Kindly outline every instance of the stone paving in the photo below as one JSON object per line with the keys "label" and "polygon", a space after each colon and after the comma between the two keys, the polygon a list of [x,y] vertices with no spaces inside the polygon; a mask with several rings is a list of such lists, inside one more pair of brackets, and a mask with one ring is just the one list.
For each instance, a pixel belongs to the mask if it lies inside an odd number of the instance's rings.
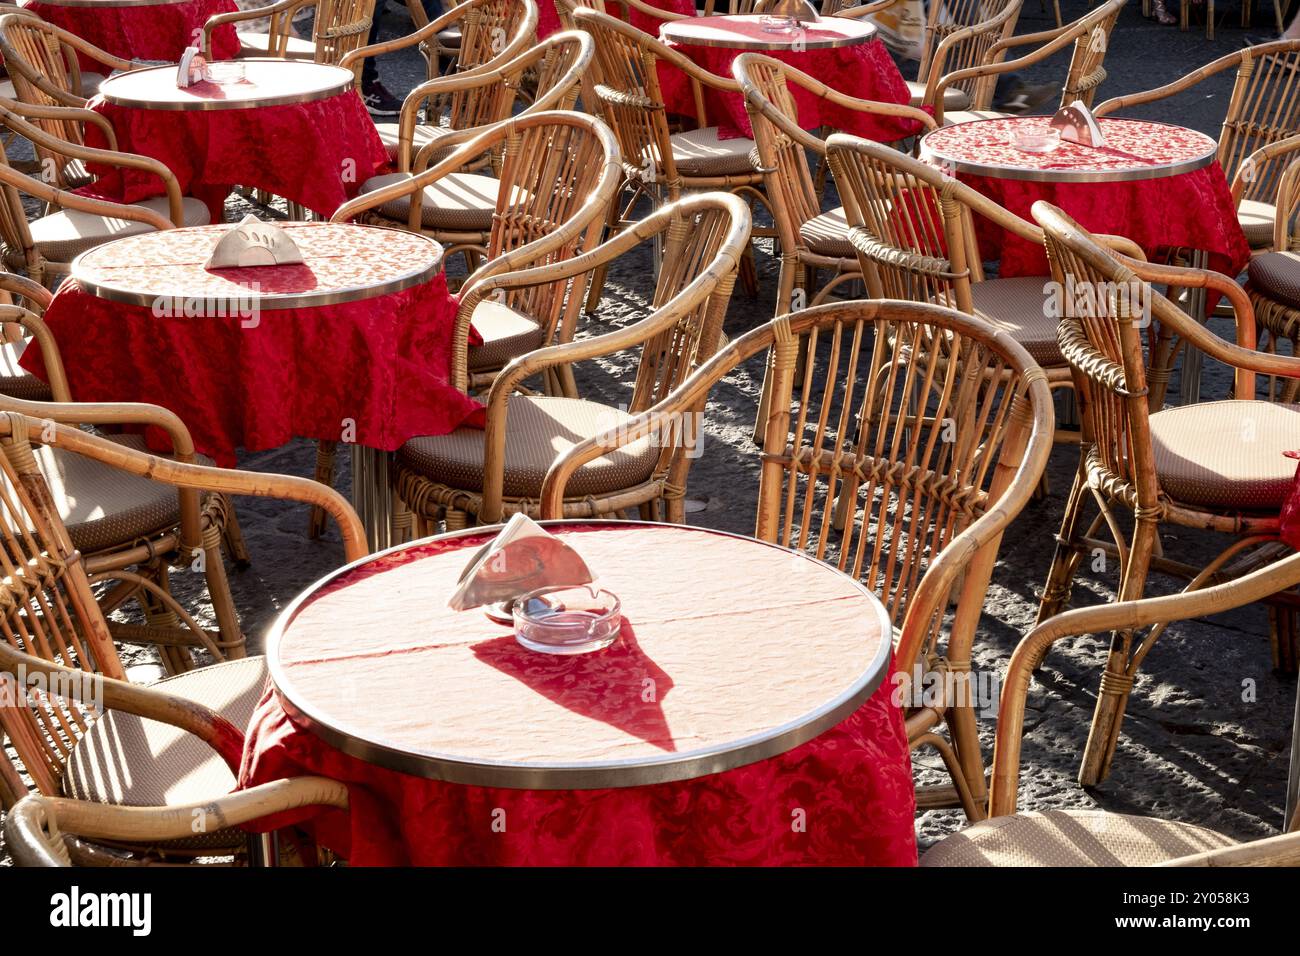
{"label": "stone paving", "polygon": [[[1281,819],[1295,679],[1271,673],[1265,610],[1249,607],[1208,620],[1175,625],[1158,641],[1137,681],[1111,777],[1087,793],[1074,780],[1107,643],[1103,635],[1063,642],[1048,658],[1031,690],[1022,771],[1021,808],[1090,807],[1149,814],[1203,824],[1243,839],[1275,833]],[[1049,495],[1029,506],[1006,535],[977,641],[976,668],[983,673],[1000,674],[1014,646],[1031,625],[1077,454],[1063,447],[1051,457]],[[319,543],[306,540],[306,510],[273,501],[240,499],[237,506],[253,560],[251,569],[232,573],[232,582],[253,651],[277,613],[303,588],[341,561],[335,532]],[[704,452],[691,469],[690,495],[708,500],[706,509],[689,517],[694,523],[744,533],[752,532],[758,461],[750,436],[762,368],[756,359],[731,374],[710,396]],[[1235,5],[1212,43],[1196,25],[1187,34],[1143,19],[1134,0],[1112,39],[1104,97],[1159,85],[1239,46],[1241,38]],[[621,260],[612,270],[597,317],[585,324],[582,335],[609,330],[645,316],[653,269],[648,253]],[[1232,82],[1229,74],[1178,100],[1176,109],[1145,113],[1215,133]],[[584,394],[616,404],[630,397],[634,355],[619,355],[580,366],[577,377]],[[759,298],[733,297],[726,330],[734,337],[770,317],[775,285],[775,264],[766,245],[759,254]],[[302,440],[284,448],[243,455],[240,468],[304,475],[313,473],[314,445]],[[419,80],[423,64],[413,57],[398,57],[383,66],[384,81],[398,94]],[[958,811],[930,811],[917,818],[922,846],[961,825]],[[1113,593],[1114,575],[1086,573],[1075,600],[1102,601]],[[1206,555],[1215,542],[1179,532],[1165,541],[1170,554]],[[1018,32],[1047,28],[1050,15],[1028,0]],[[915,758],[922,779],[940,780],[938,755],[921,751]],[[1222,369],[1209,368],[1202,394],[1222,396],[1229,380]],[[1067,20],[1084,14],[1084,0],[1066,0],[1061,4]],[[1058,65],[1026,72],[1029,80],[1060,78]],[[405,28],[405,15],[390,7],[387,25],[395,32]],[[335,485],[346,491],[350,482],[344,454]],[[981,723],[991,743],[992,718]]]}

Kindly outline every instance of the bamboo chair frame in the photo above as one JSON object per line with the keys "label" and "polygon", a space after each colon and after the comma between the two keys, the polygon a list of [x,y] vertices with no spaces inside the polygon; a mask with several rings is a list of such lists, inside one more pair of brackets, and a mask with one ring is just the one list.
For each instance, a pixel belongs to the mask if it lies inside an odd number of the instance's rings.
{"label": "bamboo chair frame", "polygon": [[[1300,40],[1279,40],[1232,52],[1174,81],[1154,89],[1111,98],[1096,107],[1093,114],[1103,117],[1134,106],[1161,101],[1191,88],[1208,78],[1235,67],[1237,75],[1224,115],[1219,138],[1218,159],[1225,172],[1238,205],[1245,199],[1276,205],[1276,190],[1292,149],[1300,145],[1300,139],[1293,134],[1300,128]],[[1287,149],[1280,148],[1282,141],[1287,141]]]}
{"label": "bamboo chair frame", "polygon": [[[269,17],[268,48],[265,52],[258,50],[253,54],[283,59],[308,59],[320,64],[347,65],[342,62],[347,55],[363,47],[369,34],[375,14],[376,0],[282,0],[269,6],[214,15],[205,22],[202,31],[201,46],[207,56],[211,56],[212,33],[219,27]],[[310,56],[297,54],[288,49],[288,41],[293,35],[292,24],[295,17],[309,7],[315,8],[311,41],[313,50]],[[355,77],[360,80],[359,68]]]}
{"label": "bamboo chair frame", "polygon": [[[517,57],[535,43],[539,13],[534,0],[459,0],[440,16],[404,36],[361,47],[344,57],[341,65],[355,70],[359,78],[363,60],[417,45],[426,60],[428,81],[440,76],[438,34],[448,29],[459,28],[462,37],[455,51],[456,75],[480,68],[499,65]],[[475,114],[472,106],[464,106],[460,108],[467,117]]]}
{"label": "bamboo chair frame", "polygon": [[[66,759],[95,716],[97,700],[105,709],[118,709],[187,730],[206,742],[237,771],[242,751],[242,732],[219,714],[199,704],[154,688],[127,684],[110,627],[94,597],[86,563],[70,541],[33,453],[34,445],[51,444],[133,474],[196,494],[203,491],[296,500],[325,508],[339,524],[347,559],[354,562],[366,554],[364,527],[340,494],[308,479],[220,469],[140,453],[68,425],[7,411],[0,413],[0,469],[7,480],[0,492],[0,559],[7,569],[0,590],[7,595],[0,621],[0,669],[11,681],[40,674],[48,681],[44,690],[23,686],[26,700],[0,709],[0,722],[38,793],[59,796]],[[5,789],[14,790],[19,782],[8,765]]]}
{"label": "bamboo chair frame", "polygon": [[[594,249],[560,263],[491,276],[467,288],[458,315],[452,373],[458,385],[466,380],[462,350],[475,304],[503,289],[507,295],[533,287],[550,286],[560,293],[572,280],[588,275],[644,242],[662,242],[663,254],[650,316],[617,331],[539,349],[513,360],[493,382],[487,398],[483,488],[473,491],[443,485],[397,462],[395,492],[416,517],[417,534],[430,533],[437,520],[445,518],[448,531],[465,527],[471,518],[489,525],[517,512],[538,515],[538,499],[504,496],[505,442],[510,396],[530,378],[581,361],[641,347],[640,361],[628,409],[635,415],[663,400],[717,350],[738,264],[749,240],[751,223],[748,205],[731,193],[706,193],[687,197],[662,207]],[[605,517],[636,506],[643,518],[682,522],[690,458],[686,441],[664,442],[650,477],[634,486],[600,495],[562,500],[563,517]]]}
{"label": "bamboo chair frame", "polygon": [[[1063,107],[1080,100],[1091,108],[1098,88],[1107,78],[1104,62],[1113,29],[1127,0],[1109,0],[1077,20],[1056,29],[1021,35],[1011,35],[997,41],[991,46],[980,64],[949,72],[939,78],[931,102],[938,124],[944,123],[943,93],[950,86],[973,83],[985,78],[998,76],[1021,70],[1047,59],[1068,46],[1072,49],[1059,104]],[[1028,53],[1009,60],[1004,57],[1008,50],[1037,43],[1037,48]]]}
{"label": "bamboo chair frame", "polygon": [[[814,253],[800,235],[804,225],[821,213],[821,195],[808,164],[808,151],[825,161],[826,142],[800,128],[796,104],[790,89],[790,83],[839,106],[861,112],[914,119],[927,130],[936,128],[935,119],[925,111],[902,105],[861,99],[843,94],[784,62],[758,53],[742,53],[733,63],[733,75],[742,88],[755,137],[768,204],[774,218],[780,250],[780,269],[775,315],[797,310],[796,289],[805,291],[800,300],[811,306],[819,305],[839,285],[862,277],[856,257],[842,258]],[[828,268],[832,274],[830,281],[818,288],[816,272]]]}
{"label": "bamboo chair frame", "polygon": [[[1040,201],[1032,209],[1044,231],[1054,280],[1080,288],[1141,290],[1141,308],[1150,310],[1156,326],[1145,354],[1131,297],[1107,292],[1106,315],[1063,316],[1058,327],[1062,351],[1073,370],[1083,425],[1080,464],[1066,507],[1058,542],[1037,617],[1043,623],[1062,611],[1070,598],[1074,575],[1084,551],[1097,547],[1119,555],[1120,569],[1119,603],[1143,597],[1149,570],[1156,569],[1188,578],[1190,593],[1249,567],[1248,551],[1269,554],[1279,533],[1279,515],[1223,510],[1177,501],[1161,487],[1154,459],[1148,416],[1162,406],[1171,336],[1176,336],[1234,369],[1234,399],[1254,400],[1256,374],[1300,378],[1300,359],[1255,351],[1253,312],[1245,293],[1233,281],[1211,272],[1139,263],[1105,249],[1059,209]],[[1079,777],[1081,784],[1091,786],[1109,773],[1134,675],[1162,630],[1159,626],[1139,642],[1131,630],[1114,632]],[[1198,272],[1203,285],[1228,297],[1237,316],[1236,344],[1224,341],[1181,311],[1172,301],[1151,291],[1150,281],[1192,287]],[[1232,542],[1211,560],[1198,566],[1174,561],[1160,554],[1159,533],[1162,524],[1211,530],[1232,536]],[[1275,619],[1272,627],[1274,663],[1285,668],[1294,653],[1292,629]],[[1100,514],[1085,527],[1082,507],[1089,496],[1097,503]],[[1117,519],[1118,509],[1133,514],[1133,532],[1126,537]],[[1114,544],[1094,537],[1104,524]],[[1275,615],[1294,615],[1294,608],[1281,608]]]}
{"label": "bamboo chair frame", "polygon": [[[1276,298],[1267,290],[1248,280],[1245,286],[1263,341],[1260,347],[1275,354],[1279,342],[1284,339],[1290,341],[1293,355],[1300,355],[1300,310]],[[1300,250],[1300,183],[1300,157],[1289,163],[1278,178],[1272,250],[1276,252],[1289,252]],[[1271,378],[1268,393],[1283,402],[1294,402],[1300,393],[1300,381]],[[1289,153],[1300,145],[1300,135],[1276,142],[1258,152]]]}
{"label": "bamboo chair frame", "polygon": [[[447,150],[437,140],[416,151],[413,137],[424,113],[426,124],[457,132],[476,133],[513,116],[553,110],[572,110],[576,102],[582,77],[590,69],[595,49],[590,37],[578,31],[566,31],[554,34],[505,62],[500,56],[481,66],[420,84],[407,95],[399,114],[398,171],[409,172],[427,168],[432,159]],[[501,158],[499,149],[474,167],[492,163],[495,173],[500,176]],[[518,115],[514,112],[516,105],[525,105]]]}
{"label": "bamboo chair frame", "polygon": [[[1046,376],[1018,343],[969,316],[932,304],[874,299],[827,304],[778,318],[732,341],[664,400],[615,430],[575,446],[553,464],[542,487],[542,517],[553,518],[564,512],[564,488],[582,464],[647,435],[676,434],[685,418],[702,412],[710,389],[747,360],[766,351],[772,398],[766,408],[755,536],[830,561],[881,596],[896,630],[894,676],[907,696],[916,668],[948,675],[969,674],[971,651],[1002,533],[1033,495],[1050,453],[1055,422]],[[935,746],[953,779],[952,787],[922,789],[922,806],[961,805],[971,820],[982,818],[986,795],[984,767],[967,681],[941,681],[945,696],[907,708],[909,746]],[[951,743],[937,732],[946,723]]]}
{"label": "bamboo chair frame", "polygon": [[238,826],[269,816],[306,807],[327,807],[346,811],[349,805],[346,785],[327,778],[305,776],[279,780],[200,803],[154,807],[122,807],[36,794],[28,795],[7,813],[4,831],[6,846],[18,867],[118,866],[128,865],[120,856],[95,847],[95,843],[146,847],[191,837],[197,820],[206,833]]}

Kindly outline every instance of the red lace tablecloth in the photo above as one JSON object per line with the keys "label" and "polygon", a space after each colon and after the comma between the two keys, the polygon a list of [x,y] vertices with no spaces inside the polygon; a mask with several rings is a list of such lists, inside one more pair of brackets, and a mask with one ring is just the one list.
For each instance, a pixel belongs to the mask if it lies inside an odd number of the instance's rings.
{"label": "red lace tablecloth", "polygon": [[[759,543],[698,529],[620,524],[568,527],[560,531],[622,604],[625,621],[619,641],[601,653],[556,658],[521,649],[508,628],[489,622],[479,610],[449,612],[444,603],[467,557],[488,535],[422,542],[344,573],[314,595],[272,644],[282,688],[297,703],[397,748],[505,761],[523,752],[529,761],[625,760],[690,751],[749,728],[776,727],[877,658],[890,632],[877,624],[872,599],[835,570]],[[914,794],[902,716],[887,680],[856,712],[810,741],[769,759],[689,780],[612,789],[536,790],[464,785],[406,775],[349,756],[293,722],[275,689],[269,689],[251,719],[240,777],[241,788],[300,774],[321,774],[349,784],[349,812],[299,811],[260,822],[265,829],[310,820],[318,841],[359,865],[623,865],[828,864],[915,865]]]}
{"label": "red lace tablecloth", "polygon": [[[562,28],[554,0],[539,0],[538,40],[545,39]],[[636,9],[631,9],[629,21],[632,25],[654,36],[658,36],[658,28],[663,21],[646,14]],[[658,0],[651,5],[670,13],[695,16],[696,10],[693,0]],[[610,3],[607,12],[614,16],[621,16],[621,9],[617,3]]]}
{"label": "red lace tablecloth", "polygon": [[[129,5],[129,0],[115,0],[70,6],[36,0],[25,0],[22,5],[48,22],[69,31],[111,54],[125,59],[177,61],[185,48],[202,42],[202,27],[211,16],[239,11],[234,0],[183,0],[176,2]],[[238,53],[240,46],[234,26],[227,24],[214,31],[212,41],[214,59],[230,59]],[[107,67],[80,55],[81,69],[103,73]]]}
{"label": "red lace tablecloth", "polygon": [[[760,52],[792,65],[840,92],[859,98],[903,105],[911,101],[908,87],[887,49],[877,38],[850,46],[794,50],[773,49]],[[825,127],[882,142],[893,142],[916,134],[921,125],[912,120],[860,112],[833,104],[791,83],[801,128],[811,130]],[[709,124],[718,126],[720,138],[752,137],[752,129],[742,96],[704,88],[704,100]],[[667,110],[698,119],[689,79],[675,67],[660,62],[657,70]],[[731,65],[742,49],[668,43],[708,72],[732,81]],[[752,33],[766,39],[753,24],[739,19],[735,28],[739,33]],[[819,28],[815,24],[807,26],[808,37],[815,39]]]}
{"label": "red lace tablecloth", "polygon": [[[325,218],[359,192],[361,184],[387,166],[387,155],[374,124],[356,91],[350,89],[325,98],[287,104],[211,110],[148,109],[105,102],[102,96],[90,100],[90,107],[108,118],[115,129],[120,150],[154,157],[164,163],[177,177],[182,193],[204,201],[215,223],[221,220],[225,197],[234,185],[257,187],[300,204]],[[232,87],[205,83],[190,88],[191,93],[220,100],[268,95],[279,75],[294,82],[326,69],[310,63],[266,62],[248,65],[249,82]],[[162,193],[162,183],[152,174],[134,170],[111,169],[91,163],[90,170],[101,178],[79,191],[118,202],[132,203]],[[103,135],[95,126],[87,126],[87,145],[106,147]],[[175,86],[165,90],[163,71],[157,71],[158,95],[176,97]]]}
{"label": "red lace tablecloth", "polygon": [[[432,262],[429,242],[414,234],[356,226],[315,224],[288,228],[304,253],[305,265],[203,272],[202,267],[222,227],[159,232],[116,241],[92,252],[85,271],[101,283],[154,296],[152,306],[127,304],[89,294],[71,277],[61,286],[44,316],[60,347],[72,394],[81,402],[150,402],[173,410],[189,428],[197,449],[224,466],[235,466],[237,448],[253,451],[278,447],[297,437],[352,440],[364,446],[393,451],[414,435],[443,434],[482,418],[479,404],[450,385],[451,343],[456,307],[441,271],[430,281],[389,294],[330,305],[281,309],[262,308],[243,284],[257,283],[259,295],[364,287]],[[23,368],[44,376],[39,347],[34,344],[22,355]],[[147,435],[153,448],[165,452],[171,445],[161,433]]]}
{"label": "red lace tablecloth", "polygon": [[[1190,171],[1133,180],[1118,179],[1136,172],[1156,173],[1175,164],[1192,163],[1215,152],[1215,141],[1200,132],[1159,123],[1105,118],[1099,120],[1107,145],[1096,149],[1066,142],[1048,154],[1028,152],[1013,145],[1013,137],[1023,131],[1045,131],[1050,120],[1045,117],[1019,117],[949,126],[925,135],[922,156],[955,172],[958,178],[1016,215],[1032,223],[1031,204],[1040,199],[1058,206],[1091,232],[1118,235],[1134,240],[1152,260],[1171,249],[1184,248],[1208,252],[1210,268],[1231,276],[1237,275],[1249,259],[1249,247],[1237,219],[1229,185],[1218,161]],[[1045,249],[976,217],[976,226],[983,256],[1001,261],[999,274],[1005,277],[1048,274]],[[996,171],[978,173],[961,168],[967,162],[1002,167]],[[1088,175],[1117,177],[1117,181],[1088,182],[1070,181]],[[1014,178],[1031,172],[1052,177],[1049,182]]]}

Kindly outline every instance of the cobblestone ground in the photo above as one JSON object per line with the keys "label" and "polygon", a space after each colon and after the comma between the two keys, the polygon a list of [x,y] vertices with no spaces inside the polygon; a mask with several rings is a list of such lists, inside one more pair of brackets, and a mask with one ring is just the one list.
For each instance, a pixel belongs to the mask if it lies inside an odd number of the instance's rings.
{"label": "cobblestone ground", "polygon": [[[1250,607],[1212,619],[1175,625],[1158,641],[1137,681],[1111,777],[1088,793],[1074,781],[1106,646],[1105,637],[1085,637],[1058,645],[1041,670],[1031,692],[1023,760],[1021,808],[1092,807],[1169,817],[1210,826],[1242,839],[1274,833],[1281,819],[1295,678],[1271,673],[1265,610]],[[1049,470],[1051,493],[1030,505],[1007,533],[976,643],[976,668],[989,676],[1001,673],[1013,647],[1031,625],[1077,455],[1065,447],[1054,453]],[[259,651],[266,628],[295,594],[342,560],[335,532],[319,543],[305,538],[306,512],[277,502],[240,499],[239,512],[254,564],[231,578],[252,650]],[[711,395],[704,452],[691,471],[690,493],[708,504],[689,521],[741,533],[751,532],[757,489],[757,454],[749,437],[761,378],[760,364],[751,362],[728,377]],[[1238,47],[1243,37],[1234,5],[1211,43],[1198,26],[1185,33],[1144,20],[1134,0],[1112,39],[1105,96],[1154,87]],[[597,318],[584,327],[584,335],[606,331],[645,316],[653,269],[647,253],[620,261],[611,272]],[[1229,74],[1151,115],[1216,134],[1232,81]],[[617,404],[630,396],[634,356],[620,355],[578,368],[578,382],[586,395]],[[770,317],[777,272],[768,247],[759,246],[759,298],[734,297],[725,331],[736,336]],[[310,475],[314,464],[314,446],[302,440],[284,448],[242,456],[244,469]],[[399,94],[418,82],[423,64],[412,56],[384,62],[383,80]],[[930,811],[917,818],[922,847],[961,824],[957,811]],[[1076,601],[1101,601],[1113,593],[1114,575],[1088,573],[1076,592]],[[1215,542],[1179,532],[1165,541],[1169,554],[1208,555]],[[1029,0],[1018,30],[1029,33],[1049,26],[1049,14]],[[939,781],[942,773],[937,756],[922,751],[915,757],[921,779]],[[1203,395],[1224,395],[1229,379],[1222,369],[1207,369]],[[1027,71],[1029,81],[1059,79],[1059,65]],[[394,33],[405,28],[405,17],[393,7],[385,23]],[[1083,0],[1061,3],[1067,20],[1084,14]],[[335,481],[340,490],[350,486],[346,460]],[[981,724],[991,744],[992,718]]]}

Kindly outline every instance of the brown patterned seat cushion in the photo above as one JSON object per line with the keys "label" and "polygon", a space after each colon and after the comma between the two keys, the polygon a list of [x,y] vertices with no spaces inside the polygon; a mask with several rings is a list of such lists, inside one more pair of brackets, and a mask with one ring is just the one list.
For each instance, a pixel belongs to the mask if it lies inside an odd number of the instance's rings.
{"label": "brown patterned seat cushion", "polygon": [[21,368],[19,362],[26,343],[21,342],[7,342],[0,346],[0,394],[31,401],[49,401],[52,397],[50,387],[41,379]]}
{"label": "brown patterned seat cushion", "polygon": [[[68,263],[82,252],[113,239],[155,231],[153,226],[136,221],[102,216],[75,210],[64,209],[36,219],[29,226],[33,242],[39,252],[51,262]],[[184,220],[186,226],[207,225],[211,219],[206,204],[191,197],[186,197],[181,201]],[[164,197],[153,197],[134,204],[152,210],[165,218],[169,216],[168,200]]]}
{"label": "brown patterned seat cushion", "polygon": [[756,145],[751,138],[720,139],[717,126],[698,129],[674,134],[670,137],[673,159],[680,174],[692,177],[709,177],[746,174],[757,172],[751,157]]}
{"label": "brown patterned seat cushion", "polygon": [[[503,495],[512,498],[537,498],[547,470],[559,456],[579,442],[612,429],[631,419],[631,415],[614,408],[578,398],[511,396],[508,407]],[[484,461],[484,431],[462,427],[448,435],[420,437],[407,442],[397,453],[399,463],[447,487],[476,491],[482,489]],[[660,453],[647,437],[582,466],[565,489],[568,497],[603,494],[634,486],[649,478]]]}
{"label": "brown patterned seat cushion", "polygon": [[[421,220],[424,227],[489,232],[497,202],[500,181],[487,176],[465,173],[451,173],[423,189]],[[410,196],[406,195],[389,201],[378,207],[376,211],[386,218],[405,224],[410,213]],[[372,192],[390,184],[411,178],[409,173],[395,173],[373,177],[364,183],[362,193]]]}
{"label": "brown patterned seat cushion", "polygon": [[1226,400],[1165,409],[1149,417],[1156,472],[1163,491],[1178,502],[1216,508],[1249,511],[1278,511],[1288,494],[1297,465],[1296,460],[1283,456],[1285,451],[1300,450],[1300,405],[1286,405],[1268,402]]}
{"label": "brown patterned seat cushion", "polygon": [[1300,309],[1300,253],[1290,252],[1267,252],[1252,258],[1247,269],[1249,284],[1256,291],[1276,302]]}
{"label": "brown patterned seat cushion", "polygon": [[943,122],[945,126],[988,119],[997,119],[1006,118],[1018,115],[994,110],[949,110],[945,107]]}
{"label": "brown patterned seat cushion", "polygon": [[1274,205],[1244,198],[1238,208],[1238,219],[1248,244],[1253,248],[1266,247],[1272,245],[1276,209]]}
{"label": "brown patterned seat cushion", "polygon": [[468,351],[468,367],[475,371],[501,368],[513,358],[542,347],[544,330],[530,317],[504,304],[485,299],[476,306],[472,316],[473,327],[483,338],[483,345],[470,347]]}
{"label": "brown patterned seat cushion", "polygon": [[1053,867],[1123,867],[1150,866],[1180,857],[1235,845],[1236,841],[1199,826],[1160,819],[1096,811],[1052,810],[1040,812],[1026,812],[984,820],[940,841],[924,854],[919,864],[924,867],[984,867],[1007,866]]}
{"label": "brown patterned seat cushion", "polygon": [[[201,739],[186,731],[124,712],[109,710],[89,728],[66,762],[63,784],[66,795],[99,803],[132,806],[158,806],[203,801],[232,792],[237,780],[223,759]],[[197,669],[156,683],[157,689],[204,705],[226,717],[238,728],[246,728],[263,691],[267,674],[263,657],[251,657]],[[198,835],[197,845],[238,848],[246,840],[242,830],[237,828]]]}
{"label": "brown patterned seat cushion", "polygon": [[[241,48],[239,56],[267,56],[270,48],[270,36],[268,32],[236,31]],[[316,46],[312,40],[292,35],[286,38],[285,52],[290,58],[314,58]]]}
{"label": "brown patterned seat cushion", "polygon": [[1045,367],[1060,367],[1065,364],[1057,340],[1057,318],[1048,314],[1047,297],[1043,288],[1050,280],[1045,277],[1014,277],[980,282],[972,284],[972,302],[976,316],[1009,334],[1030,353],[1036,362]]}
{"label": "brown patterned seat cushion", "polygon": [[799,232],[800,238],[813,253],[826,256],[854,259],[856,254],[848,238],[848,227],[845,213],[842,206],[816,216],[802,225]]}
{"label": "brown patterned seat cushion", "polygon": [[[413,128],[412,147],[412,157],[429,143],[447,136],[456,131],[448,127],[436,126],[425,124],[418,124]],[[397,162],[399,146],[399,123],[376,123],[376,128],[387,152],[390,161]]]}
{"label": "brown patterned seat cushion", "polygon": [[[943,90],[943,101],[945,113],[949,110],[957,111],[967,109],[970,104],[970,97],[966,92],[957,87],[949,86]],[[927,83],[913,81],[907,81],[910,97],[910,105],[917,107],[922,106]]]}

